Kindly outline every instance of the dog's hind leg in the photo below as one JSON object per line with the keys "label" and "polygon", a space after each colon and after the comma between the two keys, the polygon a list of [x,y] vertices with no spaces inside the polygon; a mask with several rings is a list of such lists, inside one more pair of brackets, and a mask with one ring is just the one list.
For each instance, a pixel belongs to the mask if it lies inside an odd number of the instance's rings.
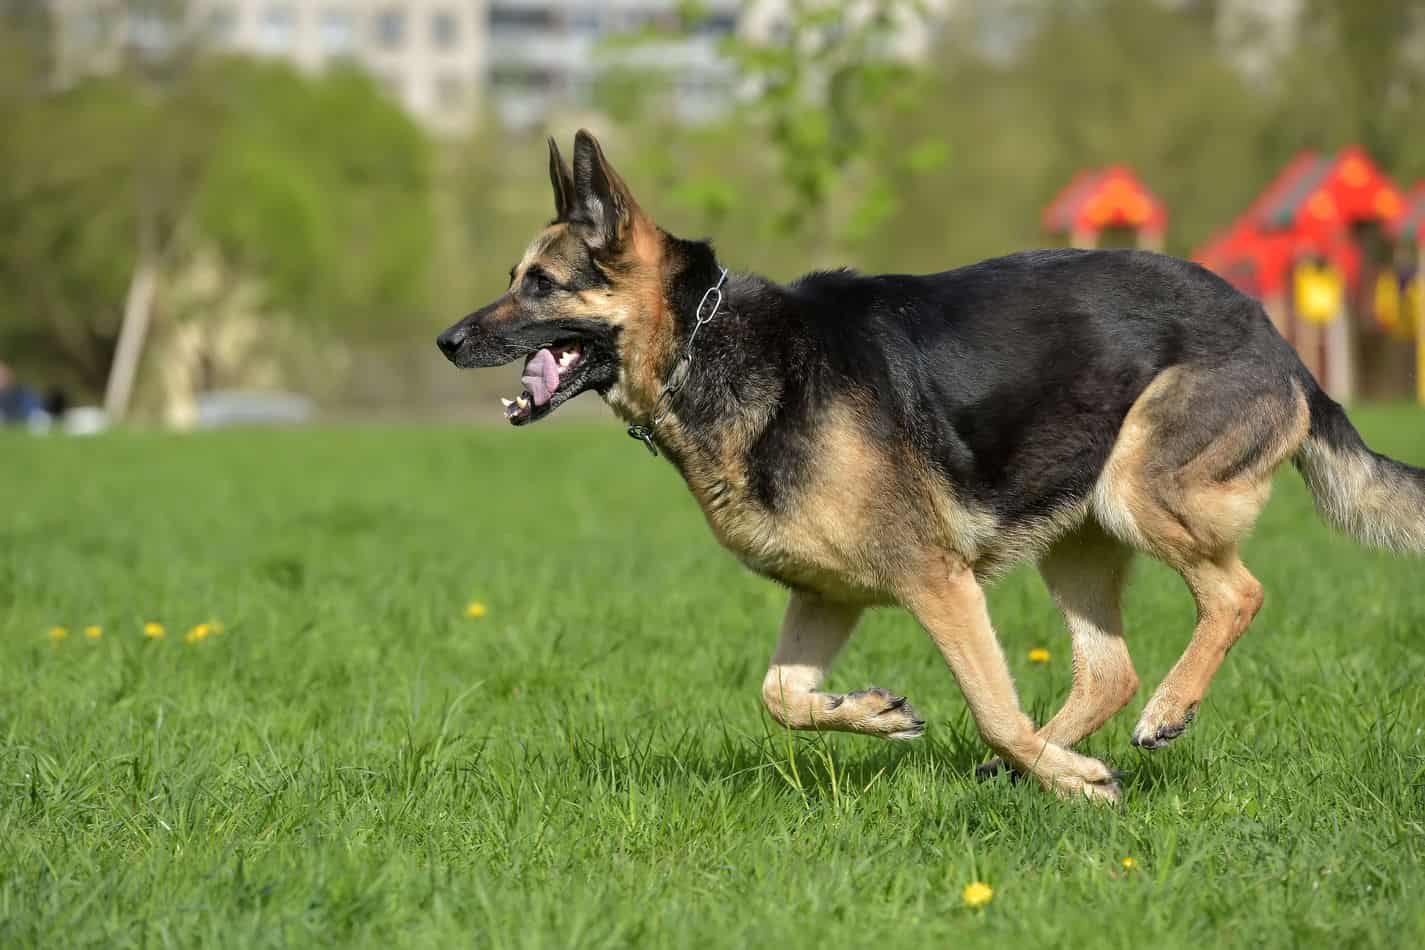
{"label": "dog's hind leg", "polygon": [[[1039,562],[1040,573],[1063,616],[1071,636],[1073,680],[1070,692],[1061,709],[1037,732],[1041,739],[1068,748],[1094,732],[1133,698],[1139,683],[1123,636],[1121,596],[1133,554],[1131,549],[1106,535],[1096,524],[1089,523],[1056,543]],[[1003,764],[997,758],[981,766],[978,773],[984,778],[996,772]]]}
{"label": "dog's hind leg", "polygon": [[1131,408],[1094,492],[1094,515],[1113,535],[1169,564],[1184,578],[1197,604],[1198,620],[1189,646],[1147,704],[1133,733],[1134,746],[1158,749],[1182,734],[1198,712],[1198,706],[1226,653],[1245,631],[1263,602],[1263,588],[1238,560],[1238,542],[1247,534],[1270,495],[1273,471],[1295,452],[1308,432],[1309,410],[1299,384],[1270,365],[1246,364],[1205,368],[1184,366],[1162,373]]}
{"label": "dog's hind leg", "polygon": [[1205,558],[1179,568],[1197,603],[1198,620],[1189,645],[1147,704],[1133,733],[1132,745],[1151,750],[1163,747],[1183,732],[1193,719],[1208,686],[1227,653],[1245,631],[1264,601],[1263,588],[1239,560],[1235,546],[1213,558]]}
{"label": "dog's hind leg", "polygon": [[808,593],[794,592],[788,605],[776,651],[763,682],[762,693],[764,703],[775,720],[787,728],[852,732],[899,740],[916,738],[924,732],[924,723],[903,697],[893,695],[887,690],[878,687],[839,695],[818,691],[829,668],[850,635],[862,611],[860,607],[836,603]]}
{"label": "dog's hind leg", "polygon": [[1041,561],[1040,568],[1045,583],[1060,609],[1070,633],[1073,662],[1073,685],[1064,706],[1038,733],[1046,740],[1068,748],[1094,732],[1131,700],[1140,684],[1122,633],[1121,595],[1128,577],[1132,551],[1091,524],[1056,544]]}
{"label": "dog's hind leg", "polygon": [[905,602],[931,636],[956,677],[983,738],[1006,763],[1064,797],[1077,796],[1116,801],[1120,793],[1115,775],[1103,763],[1070,751],[1037,735],[1030,719],[1021,711],[1009,670],[990,622],[982,589],[970,568],[947,557],[931,559],[931,566],[917,584],[901,593]]}

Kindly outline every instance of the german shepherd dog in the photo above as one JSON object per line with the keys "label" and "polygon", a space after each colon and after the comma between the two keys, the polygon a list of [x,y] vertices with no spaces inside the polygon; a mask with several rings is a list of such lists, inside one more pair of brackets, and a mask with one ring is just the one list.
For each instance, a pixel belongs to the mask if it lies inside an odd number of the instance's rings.
{"label": "german shepherd dog", "polygon": [[[1303,475],[1325,520],[1363,543],[1425,553],[1425,472],[1374,453],[1277,332],[1259,304],[1194,263],[1146,252],[1055,250],[1020,253],[929,276],[813,273],[785,286],[753,274],[726,274],[709,243],[679,239],[653,224],[590,134],[578,132],[571,169],[551,138],[548,157],[556,214],[512,270],[508,291],[439,335],[438,347],[459,368],[523,362],[524,392],[506,407],[507,422],[520,427],[543,418],[579,393],[592,389],[681,472],[719,541],[753,570],[787,586],[791,598],[761,694],[772,717],[786,728],[847,731],[903,741],[921,736],[925,725],[905,699],[881,687],[834,695],[819,686],[867,606],[902,604],[921,623],[953,671],[985,742],[1008,766],[1063,796],[1118,799],[1117,773],[1069,749],[1130,702],[1139,683],[1124,640],[1119,601],[1135,551],[1155,557],[1182,574],[1197,604],[1192,642],[1144,708],[1131,742],[1142,749],[1161,749],[1191,723],[1216,669],[1263,604],[1263,588],[1239,560],[1239,546],[1268,498],[1274,471],[1289,458]],[[1072,636],[1073,684],[1064,706],[1040,729],[1024,714],[986,609],[983,582],[1027,558],[1035,560]]]}

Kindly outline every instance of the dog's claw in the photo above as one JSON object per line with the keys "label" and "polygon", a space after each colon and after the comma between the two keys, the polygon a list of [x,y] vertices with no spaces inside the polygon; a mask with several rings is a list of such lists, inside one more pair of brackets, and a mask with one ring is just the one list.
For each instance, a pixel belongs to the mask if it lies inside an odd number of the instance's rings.
{"label": "dog's claw", "polygon": [[1152,735],[1135,735],[1130,739],[1132,746],[1151,751],[1163,748],[1186,731],[1187,723],[1169,723],[1158,727]]}
{"label": "dog's claw", "polygon": [[[1196,717],[1200,703],[1194,702],[1178,713],[1171,708],[1165,713],[1157,711],[1155,704],[1151,702],[1130,739],[1132,746],[1150,751],[1163,748],[1184,733]],[[1156,721],[1160,723],[1155,727],[1151,724]]]}
{"label": "dog's claw", "polygon": [[896,741],[906,741],[915,739],[920,737],[924,734],[925,728],[925,721],[918,719],[913,719],[909,728],[888,734],[885,738]]}

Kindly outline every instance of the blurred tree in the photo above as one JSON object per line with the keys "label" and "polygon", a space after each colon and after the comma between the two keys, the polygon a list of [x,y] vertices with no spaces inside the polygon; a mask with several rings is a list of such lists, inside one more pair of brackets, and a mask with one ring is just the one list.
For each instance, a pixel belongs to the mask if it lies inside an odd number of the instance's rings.
{"label": "blurred tree", "polygon": [[[887,134],[899,118],[902,132],[910,125],[909,117],[929,107],[924,69],[896,52],[896,42],[904,31],[929,28],[920,0],[870,0],[850,6],[825,0],[790,0],[765,41],[731,34],[721,46],[733,69],[734,106],[725,117],[690,130],[678,115],[676,75],[653,68],[611,68],[596,90],[596,106],[623,124],[630,137],[660,143],[658,149],[638,150],[630,165],[639,181],[650,181],[703,227],[723,231],[732,210],[746,223],[755,219],[761,243],[796,242],[802,258],[823,266],[839,263],[842,255],[873,238],[898,207],[905,181],[942,166],[948,154],[943,141],[925,133],[897,139]],[[610,49],[617,51],[698,30],[709,12],[698,2],[683,4],[679,17],[614,40]]]}
{"label": "blurred tree", "polygon": [[[364,75],[342,68],[308,78],[283,65],[194,57],[179,68],[173,61],[83,81],[56,94],[12,68],[1,75],[0,116],[7,129],[0,153],[0,300],[31,339],[46,340],[91,391],[108,383],[108,403],[116,418],[123,414],[151,312],[162,311],[163,274],[200,258],[217,271],[218,284],[261,285],[265,313],[367,327],[425,310],[431,229],[429,149],[422,131]],[[191,308],[170,318],[202,318]]]}
{"label": "blurred tree", "polygon": [[1362,144],[1381,163],[1407,182],[1425,175],[1425,123],[1420,122],[1425,100],[1425,5],[1420,0],[1306,0],[1296,42],[1281,64],[1271,88],[1272,108],[1267,131],[1279,153],[1306,147],[1333,149],[1354,141]]}
{"label": "blurred tree", "polygon": [[225,118],[195,206],[200,234],[215,242],[234,271],[261,277],[275,306],[302,319],[332,321],[346,330],[374,328],[424,314],[433,226],[431,205],[432,151],[424,132],[366,74],[350,67],[332,68],[313,78],[281,65],[239,60],[218,63],[212,78],[226,100]]}
{"label": "blurred tree", "polygon": [[[830,250],[865,243],[901,207],[900,196],[907,181],[942,166],[949,154],[942,138],[912,128],[908,117],[922,113],[931,105],[922,69],[895,50],[901,30],[927,29],[922,4],[913,0],[874,0],[849,7],[820,0],[791,0],[770,42],[756,42],[732,37],[723,48],[736,67],[739,87],[747,94],[733,123],[739,134],[759,131],[776,153],[779,175],[788,195],[774,212],[773,225],[785,234],[809,238],[820,264],[838,263],[825,259]],[[899,137],[889,134],[899,119]],[[721,198],[714,187],[709,196]]]}
{"label": "blurred tree", "polygon": [[[1061,0],[1007,10],[1002,4],[983,0],[964,4],[937,51],[932,106],[892,133],[899,141],[930,134],[955,144],[954,164],[908,181],[901,211],[865,250],[870,264],[905,269],[936,269],[1046,242],[1039,228],[1039,211],[1078,168],[1130,163],[1167,202],[1171,215],[1168,250],[1181,254],[1236,215],[1275,168],[1276,156],[1263,154],[1261,127],[1266,114],[1263,102],[1217,46],[1210,25],[1196,7],[1184,11],[1134,0]],[[1016,43],[986,42],[1013,31]],[[1014,13],[1013,30],[993,22]]]}

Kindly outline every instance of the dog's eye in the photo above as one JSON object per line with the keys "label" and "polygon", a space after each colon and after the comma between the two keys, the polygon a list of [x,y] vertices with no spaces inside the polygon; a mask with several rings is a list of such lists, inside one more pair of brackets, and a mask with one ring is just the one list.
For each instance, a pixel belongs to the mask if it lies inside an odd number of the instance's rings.
{"label": "dog's eye", "polygon": [[536,272],[529,275],[527,282],[530,289],[533,294],[539,296],[543,296],[548,294],[555,290],[557,285],[549,276],[541,272]]}

